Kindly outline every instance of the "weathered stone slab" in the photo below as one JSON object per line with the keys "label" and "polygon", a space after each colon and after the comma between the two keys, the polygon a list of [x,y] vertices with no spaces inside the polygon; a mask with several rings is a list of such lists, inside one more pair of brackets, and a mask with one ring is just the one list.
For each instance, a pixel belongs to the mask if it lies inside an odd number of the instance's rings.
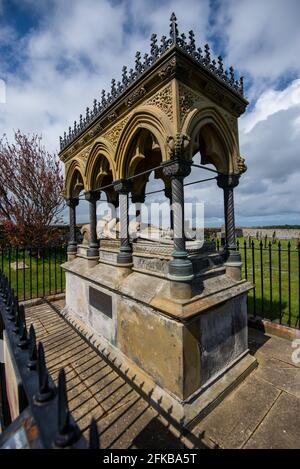
{"label": "weathered stone slab", "polygon": [[274,403],[280,392],[271,385],[255,377],[256,372],[253,372],[239,387],[226,397],[224,401],[219,404],[217,408],[203,420],[192,430],[193,434],[200,438],[202,434],[213,441],[219,446],[223,448],[240,448],[247,440]]}
{"label": "weathered stone slab", "polygon": [[283,392],[275,403],[274,405],[245,446],[246,449],[300,449],[300,400],[292,395]]}
{"label": "weathered stone slab", "polygon": [[265,355],[261,355],[259,358],[259,366],[256,375],[272,384],[277,388],[285,391],[292,394],[300,399],[300,368],[285,362],[271,358]]}

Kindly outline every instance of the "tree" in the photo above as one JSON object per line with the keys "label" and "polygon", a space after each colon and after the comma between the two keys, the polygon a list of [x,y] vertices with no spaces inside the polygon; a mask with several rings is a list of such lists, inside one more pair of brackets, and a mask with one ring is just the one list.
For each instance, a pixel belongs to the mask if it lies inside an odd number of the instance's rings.
{"label": "tree", "polygon": [[29,135],[22,134],[19,129],[14,136],[14,143],[9,143],[5,134],[0,140],[0,223],[3,227],[4,233],[10,244],[26,246],[39,247],[52,241],[55,231],[53,224],[60,222],[59,216],[64,207],[62,198],[63,178],[60,164],[57,155],[48,153],[41,143],[41,138],[37,134]]}

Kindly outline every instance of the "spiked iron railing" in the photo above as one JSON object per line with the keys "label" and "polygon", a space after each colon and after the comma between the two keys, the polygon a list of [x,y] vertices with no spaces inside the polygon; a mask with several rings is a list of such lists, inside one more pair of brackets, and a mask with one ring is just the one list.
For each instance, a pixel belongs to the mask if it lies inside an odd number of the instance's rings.
{"label": "spiked iron railing", "polygon": [[85,117],[81,114],[78,122],[74,121],[73,129],[70,126],[68,132],[64,132],[64,136],[60,138],[60,150],[64,149],[94,121],[99,116],[107,110],[116,99],[120,96],[139,78],[169,50],[173,47],[177,47],[192,58],[199,64],[232,89],[234,92],[243,97],[244,91],[243,77],[237,80],[232,66],[228,70],[224,70],[223,60],[220,55],[217,60],[211,58],[210,48],[208,44],[205,44],[203,52],[201,47],[197,48],[195,42],[195,35],[193,31],[189,31],[187,40],[185,34],[179,35],[176,17],[173,12],[170,19],[170,30],[169,37],[162,36],[159,46],[156,33],[151,35],[150,55],[146,53],[142,59],[139,50],[135,56],[135,68],[128,71],[127,67],[123,65],[122,74],[122,80],[117,82],[113,78],[111,82],[111,89],[110,93],[106,93],[103,89],[101,93],[101,100],[94,99],[92,108],[86,107]]}
{"label": "spiked iron railing", "polygon": [[[20,413],[30,408],[39,430],[40,440],[37,447],[48,448],[100,449],[99,436],[97,425],[93,418],[91,421],[89,441],[86,441],[69,410],[64,369],[60,369],[57,388],[47,370],[43,345],[40,341],[37,348],[34,327],[31,323],[28,334],[27,330],[24,305],[18,303],[18,300],[10,286],[6,276],[0,271],[0,314],[2,319],[0,323],[0,338],[3,333],[3,326],[7,333],[12,351],[15,357],[19,373],[21,377],[24,396],[20,403]],[[0,436],[0,447],[6,436],[6,429]],[[7,428],[9,436],[12,432],[10,424]],[[8,399],[2,395],[2,400],[8,404]]]}

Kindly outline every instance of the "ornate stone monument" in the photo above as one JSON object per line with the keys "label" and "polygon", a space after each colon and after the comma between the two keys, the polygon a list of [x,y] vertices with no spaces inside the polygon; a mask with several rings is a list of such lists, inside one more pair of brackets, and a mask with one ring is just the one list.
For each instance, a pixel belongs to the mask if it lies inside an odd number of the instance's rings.
{"label": "ornate stone monument", "polygon": [[[77,327],[88,334],[109,361],[121,371],[155,405],[172,420],[183,426],[191,425],[214,405],[253,369],[255,361],[248,351],[247,328],[247,293],[252,286],[241,278],[241,257],[236,247],[233,191],[246,167],[239,152],[237,120],[248,104],[243,95],[243,79],[236,80],[233,69],[225,70],[221,57],[212,60],[208,44],[203,50],[196,48],[193,30],[187,40],[184,34],[179,35],[175,15],[171,17],[170,34],[158,43],[156,35],[152,35],[150,54],[136,54],[135,69],[129,71],[123,66],[122,82],[113,81],[110,94],[103,92],[101,102],[95,100],[92,109],[87,108],[86,113],[61,140],[60,157],[65,166],[65,197],[70,209],[70,239],[67,262],[63,265],[66,275],[66,306],[63,314]],[[225,224],[225,244],[223,252],[216,252],[214,243],[206,242],[201,246],[194,241],[186,241],[184,234],[184,179],[194,169],[193,157],[200,152],[202,167],[210,163],[216,168],[216,186],[223,188]],[[166,195],[172,205],[171,223],[173,238],[167,236],[158,243],[140,236],[132,243],[128,232],[128,198],[137,205],[137,215],[145,198],[145,190],[151,171],[164,181]],[[118,239],[97,238],[96,204],[102,192],[106,193],[107,200],[119,208]],[[79,195],[83,190],[90,207],[90,243],[77,246],[75,238],[76,210]]]}

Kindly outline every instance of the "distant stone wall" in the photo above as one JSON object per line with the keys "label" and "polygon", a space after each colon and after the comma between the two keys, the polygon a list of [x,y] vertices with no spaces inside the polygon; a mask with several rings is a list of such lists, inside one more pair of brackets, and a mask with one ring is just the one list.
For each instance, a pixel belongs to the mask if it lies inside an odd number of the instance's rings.
{"label": "distant stone wall", "polygon": [[272,238],[274,231],[275,233],[276,238],[281,239],[296,239],[300,238],[300,229],[277,229],[273,228],[269,229],[263,229],[257,228],[253,227],[255,228],[242,228],[243,236],[244,237],[250,237],[248,236],[255,238],[259,233],[259,237],[263,238],[267,236],[268,238]]}

